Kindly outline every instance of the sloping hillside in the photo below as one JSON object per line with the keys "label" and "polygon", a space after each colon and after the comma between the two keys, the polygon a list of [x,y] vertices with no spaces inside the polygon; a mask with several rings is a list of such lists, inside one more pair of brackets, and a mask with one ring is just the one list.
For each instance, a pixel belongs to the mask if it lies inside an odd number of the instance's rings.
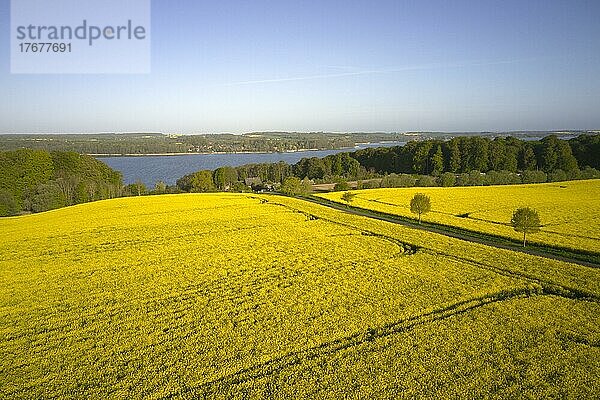
{"label": "sloping hillside", "polygon": [[549,397],[592,398],[600,396],[600,270],[483,246],[343,213],[299,200],[273,196],[213,194],[209,195],[173,195],[107,200],[34,215],[0,219],[0,398],[326,398],[495,397]]}

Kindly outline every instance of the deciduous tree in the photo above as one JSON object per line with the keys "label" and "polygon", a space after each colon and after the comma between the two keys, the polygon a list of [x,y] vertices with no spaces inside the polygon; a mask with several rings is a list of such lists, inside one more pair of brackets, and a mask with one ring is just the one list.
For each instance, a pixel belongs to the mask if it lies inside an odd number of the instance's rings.
{"label": "deciduous tree", "polygon": [[342,200],[344,200],[348,205],[353,201],[356,196],[356,194],[351,192],[345,192],[342,196]]}
{"label": "deciduous tree", "polygon": [[537,211],[531,208],[525,207],[516,209],[511,220],[511,223],[515,230],[515,231],[523,233],[523,247],[527,246],[526,245],[526,235],[529,233],[535,233],[539,231],[541,226],[540,221],[539,215]]}
{"label": "deciduous tree", "polygon": [[307,179],[301,180],[296,177],[287,177],[284,181],[280,189],[282,193],[293,196],[300,195],[306,195],[310,191],[311,187],[310,183]]}
{"label": "deciduous tree", "polygon": [[422,193],[418,193],[411,199],[410,206],[411,212],[418,215],[418,220],[420,225],[422,215],[430,211],[431,209],[431,202],[429,196]]}

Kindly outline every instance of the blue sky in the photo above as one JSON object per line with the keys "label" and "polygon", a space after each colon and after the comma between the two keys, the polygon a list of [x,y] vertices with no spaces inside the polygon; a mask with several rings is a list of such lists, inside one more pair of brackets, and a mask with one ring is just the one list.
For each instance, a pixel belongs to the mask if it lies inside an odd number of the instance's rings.
{"label": "blue sky", "polygon": [[11,75],[9,54],[10,0],[0,0],[0,132],[57,132],[148,131],[191,133],[246,132],[262,130],[308,131],[390,131],[431,130],[454,131],[574,129],[600,129],[600,0],[540,1],[403,1],[399,0],[241,1],[156,0],[152,2],[152,73],[143,75]]}

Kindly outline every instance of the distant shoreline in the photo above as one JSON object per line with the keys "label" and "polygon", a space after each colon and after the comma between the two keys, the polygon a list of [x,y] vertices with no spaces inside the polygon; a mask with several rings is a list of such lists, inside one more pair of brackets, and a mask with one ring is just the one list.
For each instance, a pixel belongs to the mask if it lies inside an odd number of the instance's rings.
{"label": "distant shoreline", "polygon": [[107,157],[123,157],[168,156],[202,155],[225,155],[248,154],[286,154],[302,152],[322,151],[326,151],[349,150],[355,149],[355,147],[350,147],[346,148],[326,149],[304,149],[288,151],[274,151],[254,152],[250,151],[244,152],[198,152],[176,153],[147,153],[141,154],[137,153],[133,154],[87,154],[87,155],[100,158]]}
{"label": "distant shoreline", "polygon": [[141,153],[123,154],[98,154],[90,153],[86,155],[98,158],[127,157],[177,156],[194,155],[227,155],[250,154],[248,155],[257,154],[291,154],[303,152],[334,151],[346,150],[353,151],[361,149],[365,146],[381,144],[383,146],[387,144],[395,143],[399,146],[406,144],[404,141],[383,141],[385,142],[369,143],[358,143],[352,147],[345,147],[326,149],[303,149],[283,151],[249,151],[227,152],[197,152],[175,153],[147,153],[139,154]]}

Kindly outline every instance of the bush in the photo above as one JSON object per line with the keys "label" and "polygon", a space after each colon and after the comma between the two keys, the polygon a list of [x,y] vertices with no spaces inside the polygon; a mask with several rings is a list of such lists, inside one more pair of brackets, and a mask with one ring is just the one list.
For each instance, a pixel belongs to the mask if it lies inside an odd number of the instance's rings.
{"label": "bush", "polygon": [[46,184],[39,185],[34,191],[30,193],[26,202],[28,209],[34,212],[43,212],[67,206],[67,201],[63,193],[60,189],[57,184],[52,181]]}
{"label": "bush", "polygon": [[449,172],[445,172],[438,178],[438,182],[439,186],[446,187],[450,187],[454,186],[456,182],[456,178],[455,174]]}
{"label": "bush", "polygon": [[125,188],[125,192],[126,196],[141,196],[147,194],[147,187],[139,180],[135,182],[135,183],[127,185]]}
{"label": "bush", "polygon": [[350,189],[350,185],[344,180],[339,182],[334,185],[334,191],[346,191]]}
{"label": "bush", "polygon": [[342,200],[344,200],[348,205],[353,201],[357,194],[346,191],[342,196]]}
{"label": "bush", "polygon": [[9,191],[4,189],[0,189],[0,216],[11,216],[17,214],[19,210],[16,200],[13,194]]}
{"label": "bush", "polygon": [[381,186],[381,182],[377,180],[372,180],[368,181],[363,181],[362,184],[362,188],[365,189],[369,189],[380,188]]}
{"label": "bush", "polygon": [[508,171],[502,170],[504,171],[493,171],[493,170],[486,173],[487,183],[491,185],[504,185],[517,184],[521,183],[521,178],[515,173]]}
{"label": "bush", "polygon": [[468,175],[468,181],[467,185],[470,186],[482,186],[487,184],[487,181],[486,176],[479,171],[477,170],[472,170]]}
{"label": "bush", "polygon": [[469,174],[467,173],[462,173],[456,177],[456,186],[468,186],[469,184]]}
{"label": "bush", "polygon": [[548,178],[546,173],[542,171],[527,170],[522,173],[522,183],[527,184],[540,183],[544,183],[548,181]]}
{"label": "bush", "polygon": [[437,186],[436,178],[427,175],[423,175],[418,178],[415,184],[415,186],[420,187],[430,187]]}
{"label": "bush", "polygon": [[154,187],[154,192],[158,194],[163,194],[167,192],[167,186],[165,182],[163,181],[157,181]]}
{"label": "bush", "polygon": [[548,181],[551,182],[557,182],[566,181],[568,178],[566,172],[560,169],[556,169],[548,174]]}
{"label": "bush", "polygon": [[392,188],[401,187],[414,187],[416,180],[413,176],[405,174],[398,175],[396,174],[392,174],[385,176],[382,180],[380,187]]}
{"label": "bush", "polygon": [[599,179],[600,177],[600,171],[594,168],[589,167],[585,167],[581,172],[580,175],[580,179]]}
{"label": "bush", "polygon": [[311,185],[307,178],[301,181],[298,177],[289,177],[284,180],[280,190],[284,194],[293,196],[298,195],[304,195],[308,194],[311,190]]}
{"label": "bush", "polygon": [[577,168],[565,172],[567,179],[565,180],[577,180],[581,179],[581,171]]}
{"label": "bush", "polygon": [[247,186],[244,182],[241,182],[239,181],[232,184],[231,190],[232,192],[241,193],[251,192],[253,191],[251,187]]}

